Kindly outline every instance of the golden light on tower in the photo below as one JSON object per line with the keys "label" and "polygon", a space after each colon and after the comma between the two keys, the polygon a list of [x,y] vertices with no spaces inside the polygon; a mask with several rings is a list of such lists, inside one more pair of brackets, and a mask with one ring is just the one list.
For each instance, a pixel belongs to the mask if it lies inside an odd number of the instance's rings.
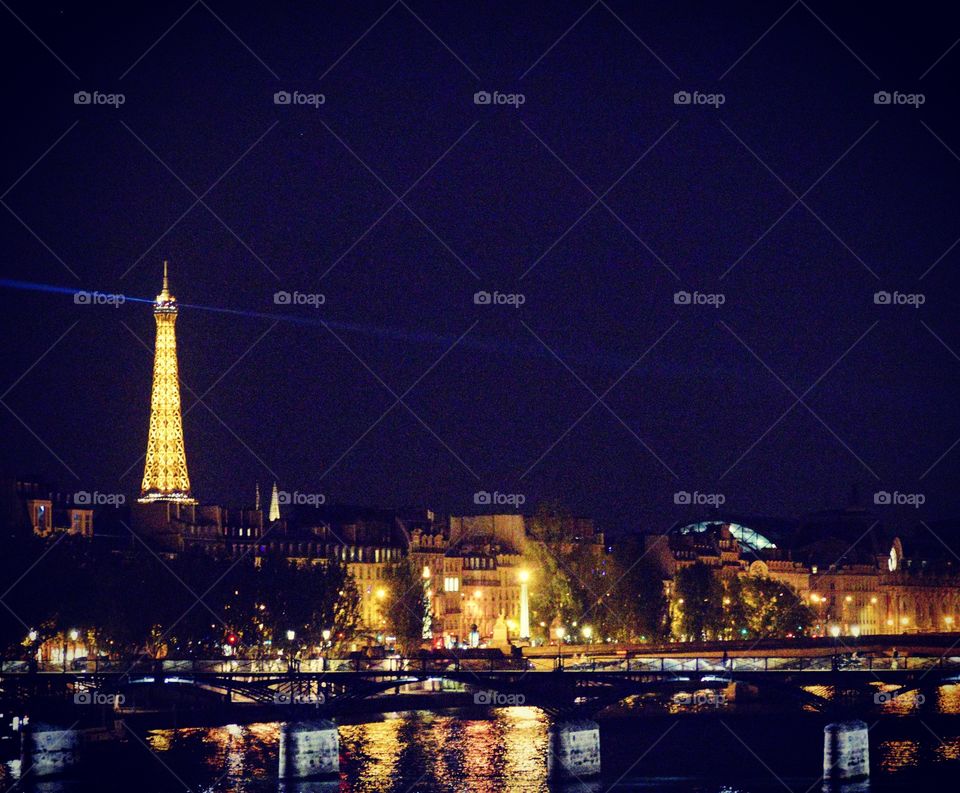
{"label": "golden light on tower", "polygon": [[190,494],[190,484],[187,470],[183,432],[176,346],[175,325],[178,309],[175,298],[169,291],[167,262],[164,262],[163,287],[154,304],[156,335],[149,431],[144,473],[139,501],[143,503],[158,501],[172,501],[186,503],[195,503]]}

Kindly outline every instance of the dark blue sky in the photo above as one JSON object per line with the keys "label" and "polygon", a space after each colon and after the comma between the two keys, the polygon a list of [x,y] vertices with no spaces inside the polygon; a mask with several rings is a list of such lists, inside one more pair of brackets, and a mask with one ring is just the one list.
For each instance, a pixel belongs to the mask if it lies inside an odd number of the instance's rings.
{"label": "dark blue sky", "polygon": [[[182,310],[178,325],[182,379],[203,400],[184,419],[190,476],[201,499],[232,502],[250,498],[255,480],[374,505],[425,504],[442,511],[472,510],[477,489],[526,494],[528,508],[550,496],[617,529],[665,526],[694,512],[673,502],[676,491],[721,493],[738,513],[790,514],[843,503],[853,482],[870,502],[875,491],[925,494],[922,510],[882,512],[893,521],[960,515],[957,297],[960,124],[956,112],[960,17],[934,3],[864,12],[859,4],[561,3],[356,3],[305,8],[186,2],[153,9],[15,2],[0,12],[6,113],[0,213],[5,279],[153,298],[166,257]],[[153,320],[148,305],[130,300],[120,307],[75,305],[71,294],[2,288],[3,347],[1,433],[9,472],[44,474],[70,488],[137,493],[146,438],[151,362]],[[322,307],[274,305],[277,290],[325,295]],[[277,90],[325,95],[321,107],[273,104]],[[523,307],[474,304],[477,290],[524,295]],[[877,91],[923,94],[923,106],[874,104]],[[123,94],[122,106],[74,104],[77,91]],[[476,91],[523,94],[523,105],[476,105]],[[924,296],[922,307],[875,304],[876,291]],[[723,95],[722,106],[674,103],[677,91]],[[723,306],[676,304],[678,291],[723,296]]]}

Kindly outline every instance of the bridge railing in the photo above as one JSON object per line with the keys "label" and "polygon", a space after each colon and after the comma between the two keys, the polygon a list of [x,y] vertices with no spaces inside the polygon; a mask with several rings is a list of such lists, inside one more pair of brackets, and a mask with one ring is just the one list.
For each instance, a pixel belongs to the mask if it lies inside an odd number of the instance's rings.
{"label": "bridge railing", "polygon": [[[732,673],[863,671],[894,671],[955,670],[960,676],[960,656],[866,656],[855,659],[845,655],[772,657],[766,656],[707,657],[638,657],[606,663],[596,662],[568,665],[570,672],[602,672],[621,671],[630,673],[724,675]],[[148,675],[161,674],[266,674],[360,672],[440,671],[456,668],[454,663],[429,663],[420,658],[356,659],[317,658],[297,660],[291,663],[287,658],[265,659],[148,659],[107,661],[103,659],[80,667],[38,666],[29,661],[0,659],[0,674],[26,674],[31,672],[79,674],[99,673]],[[515,671],[517,667],[483,663],[475,671]]]}

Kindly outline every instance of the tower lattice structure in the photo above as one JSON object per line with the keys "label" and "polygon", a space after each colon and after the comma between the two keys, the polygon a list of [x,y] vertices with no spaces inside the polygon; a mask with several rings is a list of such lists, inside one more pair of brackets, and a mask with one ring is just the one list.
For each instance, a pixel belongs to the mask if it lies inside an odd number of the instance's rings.
{"label": "tower lattice structure", "polygon": [[187,469],[181,410],[175,328],[178,311],[176,299],[169,291],[167,262],[164,262],[163,287],[154,304],[156,335],[149,431],[144,472],[139,502],[168,501],[195,503],[190,494],[190,483]]}

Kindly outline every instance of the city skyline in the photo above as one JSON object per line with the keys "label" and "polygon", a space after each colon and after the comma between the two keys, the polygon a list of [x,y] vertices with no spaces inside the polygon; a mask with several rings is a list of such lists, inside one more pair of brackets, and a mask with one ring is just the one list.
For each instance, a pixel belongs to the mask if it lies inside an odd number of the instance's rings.
{"label": "city skyline", "polygon": [[0,162],[0,327],[5,343],[0,372],[0,529],[0,788],[115,791],[330,789],[399,793],[662,789],[691,792],[942,789],[955,781],[960,751],[960,191],[960,8],[940,3],[706,2],[361,0],[345,3],[76,4],[4,0],[0,5],[5,157]]}
{"label": "city skyline", "polygon": [[[145,440],[153,329],[148,310],[164,258],[176,275],[186,444],[196,497],[216,503],[246,502],[255,482],[321,490],[334,501],[383,505],[428,504],[447,513],[464,513],[478,490],[525,495],[528,505],[556,499],[618,531],[687,519],[677,492],[720,494],[737,514],[793,515],[845,504],[854,484],[869,507],[876,492],[924,496],[923,506],[880,509],[894,521],[951,520],[960,514],[960,421],[949,397],[960,385],[955,324],[956,125],[949,98],[956,53],[943,25],[794,5],[769,18],[748,8],[693,17],[594,4],[547,25],[537,8],[444,11],[395,5],[324,14],[324,36],[303,36],[320,18],[282,15],[265,38],[242,8],[231,19],[197,4],[178,20],[144,8],[121,17],[42,9],[24,23],[42,27],[55,58],[14,22],[5,33],[8,54],[32,72],[45,98],[13,85],[11,100],[35,111],[11,132],[3,215],[9,248],[0,297],[8,346],[0,427],[11,444],[4,471],[135,496]],[[74,303],[76,289],[126,297],[120,305]],[[712,46],[691,46],[697,28]]]}
{"label": "city skyline", "polygon": [[[832,508],[861,507],[868,511],[877,510],[877,521],[888,526],[916,524],[929,519],[925,514],[918,512],[927,503],[924,493],[904,493],[879,489],[865,494],[861,493],[861,481],[853,480],[846,489],[846,498],[810,505],[809,509],[793,511],[783,510],[763,513],[770,517],[800,517],[804,514]],[[737,505],[729,506],[723,493],[679,489],[672,492],[672,507],[688,508],[687,515],[673,519],[673,525],[680,525],[687,519],[709,518],[713,514],[717,519],[748,516],[760,517],[761,513]],[[75,305],[96,305],[98,301],[116,308],[130,302],[136,307],[148,303],[161,307],[163,295],[168,294],[168,262],[163,262],[163,287],[159,296],[153,300],[94,290],[42,289],[42,285],[25,283],[10,285],[20,289],[58,292],[71,296]],[[456,512],[468,515],[471,511],[516,512],[530,514],[536,509],[536,503],[529,504],[526,493],[509,493],[496,490],[488,491],[481,487],[469,494],[467,508],[444,510],[449,514]],[[174,319],[181,307],[201,312],[206,311],[261,318],[270,317],[267,313],[247,312],[193,304],[177,304],[171,294],[168,302],[174,306]],[[380,503],[358,500],[352,503],[359,505],[392,508],[416,507],[425,506],[433,509],[432,503],[420,504],[412,502]],[[227,499],[209,503],[244,504],[252,502],[245,488],[234,488]],[[292,315],[277,314],[273,317],[276,322],[286,321],[296,324],[314,324],[323,326],[323,321],[310,322]],[[274,296],[274,304],[283,307],[297,300],[296,294],[279,291]],[[561,504],[578,514],[588,514],[560,498],[551,498],[546,500]],[[631,526],[615,525],[613,530],[642,531],[652,528],[635,524]],[[375,334],[384,330],[373,328],[359,328],[347,325],[346,329]],[[7,471],[20,478],[29,478],[37,472]],[[321,497],[326,502],[327,494],[315,489],[309,492],[312,498]],[[40,480],[57,483],[62,479],[41,475]],[[140,492],[142,499],[148,476],[145,472]],[[939,516],[941,524],[945,519],[949,523],[953,515]],[[190,488],[188,479],[184,495],[190,498]],[[669,512],[670,505],[659,505],[662,512]],[[258,490],[261,479],[255,479],[253,487]],[[174,340],[174,367],[176,367],[176,344]],[[263,480],[268,486],[272,483],[268,475]],[[310,489],[310,481],[301,484]],[[179,441],[189,449],[189,442]],[[290,486],[289,491],[298,492],[294,486]],[[275,488],[279,480],[272,480]],[[885,509],[889,510],[885,516],[881,511]],[[191,390],[191,394],[196,398],[196,393]],[[223,421],[214,415],[214,420]],[[447,501],[441,496],[438,501]],[[152,426],[152,420],[147,423]]]}

